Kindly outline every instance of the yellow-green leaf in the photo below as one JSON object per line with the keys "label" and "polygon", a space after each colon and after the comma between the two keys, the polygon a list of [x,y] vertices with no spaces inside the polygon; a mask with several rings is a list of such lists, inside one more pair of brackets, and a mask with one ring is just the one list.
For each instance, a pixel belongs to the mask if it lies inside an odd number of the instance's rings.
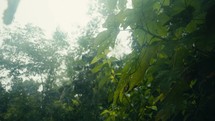
{"label": "yellow-green leaf", "polygon": [[170,0],[164,0],[163,2],[163,6],[169,6],[170,4]]}
{"label": "yellow-green leaf", "polygon": [[96,56],[95,56],[91,62],[91,64],[93,64],[99,61],[102,57]]}
{"label": "yellow-green leaf", "polygon": [[100,70],[103,66],[105,63],[100,63],[102,64],[97,65],[91,70],[93,73],[97,73],[99,70],[100,72]]}

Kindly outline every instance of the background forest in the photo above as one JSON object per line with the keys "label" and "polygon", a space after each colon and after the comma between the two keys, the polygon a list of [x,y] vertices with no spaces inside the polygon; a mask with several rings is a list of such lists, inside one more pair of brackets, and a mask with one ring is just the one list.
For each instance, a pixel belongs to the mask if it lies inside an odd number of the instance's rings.
{"label": "background forest", "polygon": [[[76,39],[77,43],[70,44],[68,34],[56,29],[51,38],[46,38],[45,34],[39,27],[29,24],[23,27],[9,28],[0,29],[0,113],[0,121],[213,121],[215,114],[215,23],[215,0],[132,0],[130,8],[126,7],[128,0],[98,0],[99,8],[95,9],[106,20],[102,24],[102,30],[98,23],[101,20],[96,18],[89,22],[87,26]],[[131,35],[130,39],[131,53],[120,55],[111,51],[118,46],[117,36],[125,31]],[[4,17],[6,24],[10,24],[13,18],[13,14],[9,15],[6,12]]]}

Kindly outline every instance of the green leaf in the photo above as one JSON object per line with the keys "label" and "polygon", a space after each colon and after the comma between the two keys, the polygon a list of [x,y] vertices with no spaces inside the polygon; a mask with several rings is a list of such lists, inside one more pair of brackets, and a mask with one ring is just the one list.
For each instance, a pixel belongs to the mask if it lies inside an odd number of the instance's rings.
{"label": "green leaf", "polygon": [[96,72],[100,71],[100,69],[107,63],[102,63],[98,65],[96,65],[91,71],[94,73],[98,73]]}
{"label": "green leaf", "polygon": [[99,115],[105,115],[110,113],[110,111],[109,110],[105,110]]}
{"label": "green leaf", "polygon": [[95,48],[99,46],[109,37],[111,32],[109,30],[105,30],[107,31],[104,31],[98,34],[95,39],[94,46]]}
{"label": "green leaf", "polygon": [[168,56],[164,53],[160,53],[159,52],[158,57],[162,59],[166,59]]}
{"label": "green leaf", "polygon": [[[118,6],[120,10],[124,10],[126,7],[127,0],[118,0],[119,2],[118,2]],[[117,1],[117,0],[116,0]]]}
{"label": "green leaf", "polygon": [[196,80],[192,80],[189,86],[191,87],[189,88],[193,88],[193,87],[196,83],[197,81]]}
{"label": "green leaf", "polygon": [[119,27],[120,23],[125,19],[125,17],[122,11],[121,10],[118,14],[114,15],[112,14],[108,16],[104,24],[103,25],[104,28],[112,29],[115,28],[115,29]]}
{"label": "green leaf", "polygon": [[166,23],[171,19],[167,14],[163,12],[164,13],[160,13],[158,16],[158,21],[162,26]]}
{"label": "green leaf", "polygon": [[[124,95],[125,91],[129,91],[130,91],[136,86],[140,84],[140,83],[144,78],[145,73],[148,68],[149,67],[151,58],[155,56],[157,47],[156,46],[152,46],[150,47],[149,47],[142,49],[141,54],[139,60],[134,61],[134,62],[131,61],[125,65],[124,69],[123,67],[122,75],[118,84],[116,91],[114,93],[114,103],[115,105],[118,99],[121,103],[123,100]],[[125,88],[129,88],[126,90],[125,89]],[[139,66],[134,66],[137,65]]]}
{"label": "green leaf", "polygon": [[117,0],[110,0],[106,3],[108,4],[108,8],[111,10],[115,9],[116,8]]}
{"label": "green leaf", "polygon": [[91,62],[90,64],[93,64],[97,62],[102,58],[103,58],[103,55],[99,55],[101,56],[95,56]]}
{"label": "green leaf", "polygon": [[136,29],[133,33],[134,35],[137,39],[139,45],[142,46],[144,42],[146,36],[144,35],[146,35],[144,31],[140,29]]}
{"label": "green leaf", "polygon": [[170,0],[163,0],[163,6],[169,6],[170,4]]}
{"label": "green leaf", "polygon": [[163,101],[164,97],[164,94],[162,92],[158,97],[157,96],[153,102],[153,104],[155,104],[159,101]]}
{"label": "green leaf", "polygon": [[107,76],[106,79],[104,76],[99,82],[99,86],[98,84],[99,89],[102,89],[105,84],[108,80]]}
{"label": "green leaf", "polygon": [[148,106],[145,108],[149,108],[153,110],[157,111],[157,106]]}
{"label": "green leaf", "polygon": [[133,73],[130,77],[129,86],[129,90],[127,91],[131,91],[134,87],[135,86],[139,85],[140,82],[144,79],[145,73],[149,66],[150,66],[150,62],[151,58],[155,56],[156,55],[156,51],[157,47],[153,46],[152,47],[148,47],[142,50],[140,57],[140,60],[137,61],[140,61],[140,64],[136,70],[137,71]]}
{"label": "green leaf", "polygon": [[161,5],[160,2],[155,2],[153,6],[153,9],[157,11],[161,9]]}
{"label": "green leaf", "polygon": [[177,29],[175,33],[176,38],[179,39],[182,37],[184,30],[184,29],[185,28],[181,27]]}
{"label": "green leaf", "polygon": [[156,32],[159,36],[164,37],[166,37],[168,34],[168,27],[162,25],[161,22],[158,22],[157,24],[157,28]]}
{"label": "green leaf", "polygon": [[101,59],[106,57],[106,55],[111,51],[107,49],[103,52],[101,52],[101,54],[94,57],[92,61],[91,60],[90,64],[93,64],[97,62]]}
{"label": "green leaf", "polygon": [[74,99],[72,99],[72,103],[76,106],[80,105],[79,104],[79,101]]}
{"label": "green leaf", "polygon": [[[142,0],[132,0],[132,3],[134,8],[138,8],[142,6],[143,2]],[[146,2],[149,0],[144,0]]]}

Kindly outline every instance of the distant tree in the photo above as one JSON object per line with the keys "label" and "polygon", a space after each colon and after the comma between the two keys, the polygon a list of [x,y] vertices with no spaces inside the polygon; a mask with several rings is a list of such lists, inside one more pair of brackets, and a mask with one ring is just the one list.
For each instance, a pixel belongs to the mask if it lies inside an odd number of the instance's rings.
{"label": "distant tree", "polygon": [[1,82],[0,85],[0,100],[1,98],[0,103],[0,120],[4,120],[4,114],[7,110],[8,101],[9,99],[8,98],[8,94],[4,88],[3,89]]}
{"label": "distant tree", "polygon": [[56,115],[54,108],[55,101],[60,101],[61,93],[58,89],[66,82],[70,80],[69,79],[66,73],[66,67],[65,65],[66,57],[69,51],[69,45],[67,41],[67,35],[64,33],[58,30],[53,34],[53,38],[49,39],[46,39],[41,29],[37,27],[31,25],[27,25],[22,28],[17,27],[15,30],[7,29],[1,31],[2,39],[3,42],[0,48],[0,71],[5,74],[0,77],[1,85],[5,88],[0,90],[6,91],[1,93],[1,95],[8,94],[8,98],[2,98],[2,106],[6,107],[0,109],[5,112],[0,114],[2,119],[10,121],[21,120],[25,121],[32,120],[44,120],[53,116]]}

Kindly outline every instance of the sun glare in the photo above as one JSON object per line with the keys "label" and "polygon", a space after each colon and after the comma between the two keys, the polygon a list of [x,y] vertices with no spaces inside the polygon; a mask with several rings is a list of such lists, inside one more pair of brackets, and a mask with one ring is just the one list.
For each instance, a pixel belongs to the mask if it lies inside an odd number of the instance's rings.
{"label": "sun glare", "polygon": [[87,13],[87,10],[88,0],[48,0],[48,7],[50,11],[50,13],[53,17],[53,18],[56,22],[60,24],[60,26],[66,27],[71,26],[68,24],[77,25],[81,26],[86,24],[89,18],[88,17],[86,13]]}
{"label": "sun glare", "polygon": [[75,28],[73,27],[81,26],[85,26],[88,21],[89,21],[89,17],[87,14],[89,0],[21,0],[19,7],[15,16],[15,22],[24,25],[28,23],[31,23],[38,26],[47,31],[54,31],[56,27],[58,27],[67,32],[71,31]]}

